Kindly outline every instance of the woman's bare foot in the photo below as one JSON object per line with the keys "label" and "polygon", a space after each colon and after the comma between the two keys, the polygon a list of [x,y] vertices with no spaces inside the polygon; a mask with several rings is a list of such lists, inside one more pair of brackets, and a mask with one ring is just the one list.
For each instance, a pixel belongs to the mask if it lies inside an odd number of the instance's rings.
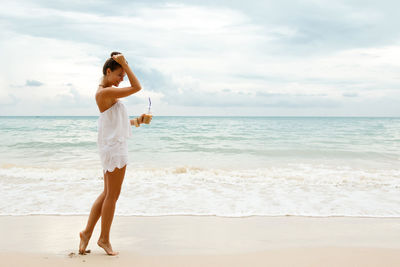
{"label": "woman's bare foot", "polygon": [[110,242],[105,242],[101,239],[99,239],[97,243],[99,246],[103,248],[108,255],[115,256],[119,254],[119,252],[113,251],[111,246]]}
{"label": "woman's bare foot", "polygon": [[88,244],[90,237],[85,234],[83,230],[82,232],[79,233],[80,237],[79,254],[83,254],[90,253],[90,250],[86,250],[86,248]]}

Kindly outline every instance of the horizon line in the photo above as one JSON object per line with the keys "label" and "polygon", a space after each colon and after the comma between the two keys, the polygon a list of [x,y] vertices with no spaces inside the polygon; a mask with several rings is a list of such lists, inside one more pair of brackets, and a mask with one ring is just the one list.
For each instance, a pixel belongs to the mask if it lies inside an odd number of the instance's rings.
{"label": "horizon line", "polygon": [[[303,116],[289,115],[230,115],[232,116],[226,115],[158,115],[153,117],[288,117],[311,118],[364,118],[400,118],[400,116],[373,116],[375,115],[369,116],[362,115],[360,116],[334,116],[336,115],[330,116],[311,116],[307,115]],[[0,117],[97,117],[100,115],[0,115]],[[135,117],[135,115],[131,115],[133,116],[128,116],[131,117]]]}

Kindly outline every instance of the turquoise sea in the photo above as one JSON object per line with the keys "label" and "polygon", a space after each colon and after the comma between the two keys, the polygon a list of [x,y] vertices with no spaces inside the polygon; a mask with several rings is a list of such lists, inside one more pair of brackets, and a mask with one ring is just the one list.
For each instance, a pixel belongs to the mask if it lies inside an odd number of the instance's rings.
{"label": "turquoise sea", "polygon": [[[132,129],[133,138],[129,139],[129,163],[116,213],[120,215],[140,215],[149,216],[178,214],[232,216],[236,217],[256,215],[355,216],[400,217],[400,118],[332,117],[190,117],[154,116],[151,124]],[[103,188],[102,170],[97,150],[97,117],[28,117],[0,117],[0,215],[51,214],[88,214],[92,203]]]}

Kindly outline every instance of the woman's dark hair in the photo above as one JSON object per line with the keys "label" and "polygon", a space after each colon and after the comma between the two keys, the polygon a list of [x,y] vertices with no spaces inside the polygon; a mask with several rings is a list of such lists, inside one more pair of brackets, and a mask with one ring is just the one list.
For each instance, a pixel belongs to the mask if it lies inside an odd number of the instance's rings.
{"label": "woman's dark hair", "polygon": [[117,70],[115,69],[120,68],[123,67],[111,57],[122,53],[118,52],[112,52],[110,56],[110,58],[107,59],[103,67],[103,75],[106,75],[106,71],[109,67],[111,71]]}

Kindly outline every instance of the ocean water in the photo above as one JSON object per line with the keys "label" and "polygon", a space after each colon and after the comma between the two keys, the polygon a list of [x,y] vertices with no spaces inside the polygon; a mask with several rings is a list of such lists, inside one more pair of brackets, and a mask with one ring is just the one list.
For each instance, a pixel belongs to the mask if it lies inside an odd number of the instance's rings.
{"label": "ocean water", "polygon": [[[280,215],[394,217],[400,217],[400,118],[266,117],[179,117],[155,116],[151,124],[132,128],[133,138],[129,139],[129,162],[116,211],[116,215],[211,215],[236,217],[258,215],[276,216]],[[97,149],[97,117],[0,117],[0,215],[55,214],[88,214],[94,200],[103,189],[103,176]]]}

